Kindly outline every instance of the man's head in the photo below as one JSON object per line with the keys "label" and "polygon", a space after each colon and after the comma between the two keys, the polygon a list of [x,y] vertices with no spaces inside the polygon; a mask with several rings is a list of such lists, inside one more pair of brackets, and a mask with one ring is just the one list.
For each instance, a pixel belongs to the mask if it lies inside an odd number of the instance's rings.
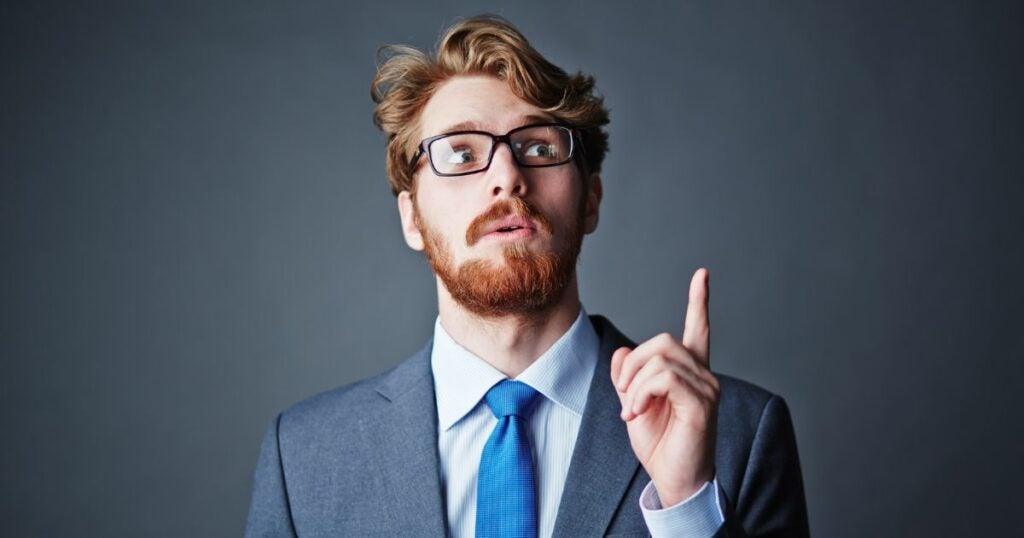
{"label": "man's head", "polygon": [[[387,170],[393,192],[397,194],[406,242],[414,249],[423,250],[445,288],[459,304],[479,315],[490,316],[539,312],[556,303],[573,280],[583,234],[596,229],[601,186],[598,174],[607,146],[607,136],[600,128],[609,121],[601,99],[593,94],[593,79],[580,74],[570,76],[540,56],[514,28],[502,19],[486,17],[465,20],[452,27],[441,39],[435,59],[408,47],[388,47],[392,55],[381,64],[373,85],[376,124],[388,135]],[[457,131],[481,131],[473,143],[454,136],[425,145],[420,142]]]}

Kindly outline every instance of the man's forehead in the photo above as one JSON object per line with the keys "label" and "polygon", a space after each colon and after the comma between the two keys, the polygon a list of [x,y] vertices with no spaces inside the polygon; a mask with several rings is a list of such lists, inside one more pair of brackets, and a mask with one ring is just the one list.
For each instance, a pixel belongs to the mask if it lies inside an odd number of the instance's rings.
{"label": "man's forehead", "polygon": [[539,123],[551,122],[555,120],[549,115],[541,113],[532,113],[523,115],[510,119],[506,119],[509,127],[497,130],[494,130],[491,126],[495,125],[496,121],[483,121],[467,120],[452,124],[438,129],[436,134],[443,134],[457,131],[472,130],[486,131],[495,134],[502,134],[507,131],[523,125]]}
{"label": "man's forehead", "polygon": [[425,105],[421,118],[421,138],[462,130],[477,130],[500,134],[517,127],[531,123],[553,121],[553,117],[537,107],[515,96],[504,81],[491,77],[456,77],[443,84]]}

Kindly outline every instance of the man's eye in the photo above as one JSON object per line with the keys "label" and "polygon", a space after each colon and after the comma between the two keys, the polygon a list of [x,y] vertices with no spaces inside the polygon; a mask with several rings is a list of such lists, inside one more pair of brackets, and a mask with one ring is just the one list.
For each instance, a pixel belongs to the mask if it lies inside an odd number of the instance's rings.
{"label": "man's eye", "polygon": [[543,157],[541,158],[553,157],[557,155],[557,147],[555,144],[545,143],[532,143],[527,146],[523,154],[525,157]]}
{"label": "man's eye", "polygon": [[466,149],[461,149],[459,150],[455,150],[450,153],[446,161],[449,164],[464,164],[473,162],[475,160],[472,150]]}

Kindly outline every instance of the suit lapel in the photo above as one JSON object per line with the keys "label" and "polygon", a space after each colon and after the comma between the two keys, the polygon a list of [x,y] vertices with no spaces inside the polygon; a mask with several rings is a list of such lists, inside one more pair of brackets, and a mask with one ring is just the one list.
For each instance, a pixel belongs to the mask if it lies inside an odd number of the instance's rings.
{"label": "suit lapel", "polygon": [[617,347],[634,345],[603,317],[593,315],[592,322],[600,337],[599,359],[591,384],[579,434],[575,446],[554,529],[554,536],[602,536],[608,527],[639,466],[630,444],[626,427],[619,415],[621,406],[610,379],[610,358]]}
{"label": "suit lapel", "polygon": [[445,528],[439,474],[436,402],[430,366],[431,340],[427,345],[411,358],[382,379],[376,391],[391,403],[374,415],[365,417],[359,424],[374,453],[387,501],[384,505],[398,508],[389,512],[390,521],[385,527],[400,530],[403,535],[431,536],[444,536]]}
{"label": "suit lapel", "polygon": [[[431,340],[425,347],[382,379],[375,390],[390,403],[360,421],[360,429],[374,452],[374,458],[386,497],[386,506],[402,507],[388,513],[391,519],[384,525],[408,535],[427,536],[444,536],[446,529],[439,470],[436,402],[430,364]],[[631,447],[625,425],[619,417],[620,405],[609,376],[611,354],[617,347],[634,345],[603,317],[593,315],[592,322],[600,337],[599,355],[557,516],[554,531],[554,536],[587,536],[604,535],[639,466]]]}

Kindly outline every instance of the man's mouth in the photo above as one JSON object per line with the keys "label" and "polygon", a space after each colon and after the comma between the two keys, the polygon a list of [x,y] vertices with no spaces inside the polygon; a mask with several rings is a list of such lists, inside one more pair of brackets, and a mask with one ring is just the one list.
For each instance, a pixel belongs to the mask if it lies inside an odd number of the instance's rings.
{"label": "man's mouth", "polygon": [[535,237],[541,230],[551,235],[551,226],[546,217],[517,197],[499,202],[472,221],[466,232],[466,243],[471,246],[482,240],[489,240],[520,241]]}
{"label": "man's mouth", "polygon": [[521,216],[511,215],[496,220],[486,227],[483,237],[490,239],[520,239],[529,237],[536,232],[536,225],[529,219]]}
{"label": "man's mouth", "polygon": [[537,225],[528,218],[516,215],[510,215],[503,218],[499,218],[486,227],[486,233],[483,235],[498,234],[511,234],[522,230],[529,231],[537,230]]}

